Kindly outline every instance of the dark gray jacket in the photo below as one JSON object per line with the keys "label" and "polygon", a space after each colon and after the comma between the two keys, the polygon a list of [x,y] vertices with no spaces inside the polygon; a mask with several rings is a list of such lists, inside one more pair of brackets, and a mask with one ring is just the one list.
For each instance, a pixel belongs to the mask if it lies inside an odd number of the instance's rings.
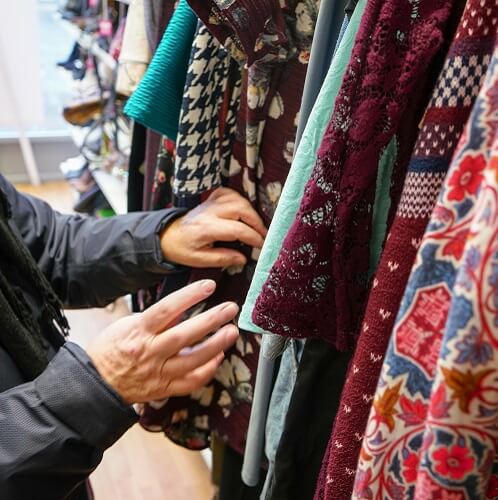
{"label": "dark gray jacket", "polygon": [[[101,378],[83,350],[74,344],[68,342],[53,358],[47,369],[36,380],[26,383],[0,343],[0,499],[5,500],[30,500],[84,499],[87,495],[84,481],[100,462],[105,449],[112,445],[137,419],[136,415]],[[7,194],[13,213],[11,225],[23,240],[61,299],[69,307],[103,306],[120,296],[154,284],[175,267],[163,261],[158,234],[167,223],[181,212],[174,210],[132,214],[101,220],[56,213],[44,202],[19,193],[0,174],[0,187]],[[29,299],[30,290],[23,290]]]}

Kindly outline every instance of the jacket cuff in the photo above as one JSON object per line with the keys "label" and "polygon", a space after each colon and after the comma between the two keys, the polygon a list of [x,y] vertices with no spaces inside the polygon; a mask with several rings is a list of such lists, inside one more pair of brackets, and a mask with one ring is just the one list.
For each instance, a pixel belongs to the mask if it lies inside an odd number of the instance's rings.
{"label": "jacket cuff", "polygon": [[186,269],[185,267],[165,260],[162,252],[160,239],[160,235],[167,225],[171,223],[178,218],[184,215],[189,210],[182,208],[177,209],[168,211],[168,212],[161,220],[155,232],[156,244],[156,252],[158,260],[162,265],[166,267],[169,272],[182,271]]}
{"label": "jacket cuff", "polygon": [[117,393],[101,378],[85,351],[74,343],[67,342],[49,364],[45,370],[35,381],[35,386],[42,401],[58,418],[79,434],[92,446],[104,449],[108,448],[123,435],[126,430],[138,421],[138,416],[132,408],[124,403]]}
{"label": "jacket cuff", "polygon": [[185,271],[185,267],[165,260],[161,249],[160,234],[166,227],[169,224],[186,213],[189,210],[182,208],[177,208],[173,209],[166,209],[147,213],[146,217],[142,222],[140,230],[134,232],[134,239],[140,242],[143,250],[153,250],[153,254],[156,265],[160,266],[162,272],[172,272]]}

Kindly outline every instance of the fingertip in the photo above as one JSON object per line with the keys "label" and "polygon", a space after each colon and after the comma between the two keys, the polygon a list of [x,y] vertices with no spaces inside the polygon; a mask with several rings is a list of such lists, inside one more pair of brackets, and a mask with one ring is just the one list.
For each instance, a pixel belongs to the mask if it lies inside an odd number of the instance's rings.
{"label": "fingertip", "polygon": [[240,309],[238,305],[234,302],[227,302],[226,304],[222,306],[222,310],[225,314],[225,312],[231,316],[234,317],[237,315]]}
{"label": "fingertip", "polygon": [[232,264],[229,265],[233,266],[244,266],[247,264],[247,260],[246,257],[241,254],[240,255],[240,256],[235,257]]}
{"label": "fingertip", "polygon": [[247,259],[245,255],[239,251],[235,250],[229,250],[230,252],[227,257],[227,263],[226,267],[239,266],[245,266],[247,263]]}
{"label": "fingertip", "polygon": [[239,337],[239,331],[237,327],[235,325],[231,325],[225,335],[225,340],[227,344],[227,346],[231,346],[232,345],[236,342]]}
{"label": "fingertip", "polygon": [[239,329],[235,324],[231,323],[226,325],[217,332],[223,335],[223,339],[225,347],[225,349],[229,347],[235,343],[239,336]]}
{"label": "fingertip", "polygon": [[198,284],[204,293],[208,294],[212,294],[215,291],[216,287],[216,282],[213,280],[208,279],[200,281],[199,280]]}

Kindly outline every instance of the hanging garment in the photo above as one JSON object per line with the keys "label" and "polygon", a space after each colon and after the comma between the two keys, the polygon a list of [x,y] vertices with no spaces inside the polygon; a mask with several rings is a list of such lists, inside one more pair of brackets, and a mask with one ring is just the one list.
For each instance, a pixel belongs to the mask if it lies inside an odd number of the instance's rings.
{"label": "hanging garment", "polygon": [[242,456],[238,453],[227,446],[225,446],[224,454],[221,473],[220,484],[217,500],[259,500],[264,480],[264,470],[260,480],[257,484],[250,487],[244,484],[241,479]]}
{"label": "hanging garment", "polygon": [[[153,184],[155,165],[159,147],[160,136],[151,130],[147,129],[143,138],[138,143],[132,142],[132,155],[135,158],[133,166],[130,159],[130,175],[128,183],[128,194],[132,193],[132,201],[129,200],[129,209],[134,206],[133,210],[151,210],[151,203],[150,196]],[[152,53],[155,53],[157,47],[163,36],[165,30],[173,13],[175,5],[174,0],[144,0],[144,16],[148,42]],[[142,157],[140,163],[136,163],[136,159]],[[136,123],[135,128],[144,126]],[[134,151],[138,146],[139,150]],[[140,200],[140,204],[136,203]]]}
{"label": "hanging garment", "polygon": [[[263,462],[263,451],[265,447],[265,430],[272,391],[280,389],[274,388],[275,370],[275,365],[274,360],[267,360],[260,349],[253,399],[247,433],[246,445],[245,447],[241,472],[241,477],[244,483],[248,486],[255,486],[260,480],[261,463]],[[284,406],[286,402],[279,399],[278,403]],[[292,377],[293,373],[288,374]],[[288,390],[286,386],[284,390]]]}
{"label": "hanging garment", "polygon": [[[228,176],[229,164],[235,132],[236,119],[240,100],[240,71],[237,64],[209,31],[203,23],[199,21],[191,52],[179,122],[179,131],[177,141],[174,180],[174,193],[179,198],[196,196],[219,187]],[[230,80],[236,82],[232,91],[227,90]],[[230,78],[230,74],[234,72],[238,76]]]}
{"label": "hanging garment", "polygon": [[122,45],[120,53],[116,84],[116,91],[127,96],[131,95],[135,90],[143,77],[146,70],[151,59],[151,49],[147,39],[145,23],[144,4],[144,0],[132,0],[128,9],[128,13],[124,32]]}
{"label": "hanging garment", "polygon": [[[152,48],[154,54],[163,37],[166,29],[176,7],[176,2],[173,0],[147,0],[145,3],[145,11],[147,35]],[[153,203],[151,199],[151,194],[153,186],[157,160],[160,151],[161,141],[161,135],[151,129],[147,129],[146,136],[146,146],[145,159],[143,169],[144,176],[143,191],[143,210],[153,210]],[[147,23],[149,8],[152,25],[149,27]]]}
{"label": "hanging garment", "polygon": [[283,432],[276,453],[271,478],[266,485],[264,500],[301,500],[313,498],[315,487],[327,441],[328,429],[337,409],[350,356],[349,352],[338,352],[334,347],[316,339],[311,339],[306,342],[298,370],[296,383],[285,420]]}
{"label": "hanging garment", "polygon": [[[289,186],[299,184],[303,189],[307,179],[303,171],[311,171],[313,160],[310,150],[315,153],[331,113],[334,100],[348,62],[356,29],[359,23],[357,15],[351,28],[347,30],[348,18],[334,38],[334,28],[338,27],[337,17],[344,17],[344,3],[332,4],[327,1],[321,3],[304,89],[296,138],[297,150],[274,217],[254,274],[248,296],[255,287],[255,281],[264,268],[263,264],[272,248],[281,246],[284,236],[283,231],[276,237],[274,233],[276,227],[283,227],[282,219],[286,220],[288,229],[293,218],[289,215],[289,205],[294,204],[294,214],[298,207],[298,199],[293,194],[289,196]],[[270,466],[266,481],[270,481],[271,471],[289,403],[297,374],[297,367],[304,343],[300,341],[292,342],[283,354],[272,395],[272,389],[274,378],[274,359],[281,353],[287,339],[279,336],[263,335],[254,396],[249,425],[242,476],[246,484],[250,485],[258,483],[263,447]],[[252,304],[247,298],[238,321],[239,326],[255,333],[265,333],[251,322]],[[337,71],[338,60],[331,64],[332,52],[339,52],[338,57],[347,51],[347,57],[341,57],[342,71]],[[299,128],[304,121],[306,125],[303,142],[301,146]],[[344,50],[341,41],[346,34],[349,50]],[[306,160],[306,165],[295,165],[298,157],[303,164]],[[265,280],[261,277],[260,289]],[[265,444],[265,426],[267,439]],[[331,50],[333,45],[338,50]],[[308,153],[304,156],[303,149]],[[310,145],[313,140],[316,144]],[[268,427],[266,424],[268,414]]]}
{"label": "hanging garment", "polygon": [[471,13],[480,0],[469,0],[421,125],[421,129],[409,167],[400,204],[390,231],[369,299],[351,370],[341,400],[341,410],[335,422],[324,464],[323,474],[318,489],[317,498],[333,498],[337,491],[346,496],[351,494],[357,461],[363,435],[390,334],[417,250],[462,130],[469,114],[483,77],[483,67],[492,49],[493,41],[491,37],[483,35],[483,30],[474,30],[471,35],[465,28],[470,21]]}
{"label": "hanging garment", "polygon": [[130,98],[125,108],[126,115],[145,126],[174,140],[178,131],[178,121],[182,99],[188,62],[193,39],[197,23],[197,18],[185,0],[180,0],[154,56],[140,84]]}
{"label": "hanging garment", "polygon": [[[262,425],[261,431],[263,439],[265,456],[268,462],[268,470],[266,476],[263,499],[274,483],[273,476],[278,448],[280,444],[286,420],[299,371],[299,367],[305,347],[305,341],[292,340],[282,354],[278,371],[271,394],[265,420],[266,425]],[[249,446],[251,442],[251,426],[249,426],[248,437],[248,443],[246,447],[246,457],[250,454]],[[262,349],[260,357],[260,361],[267,362],[274,361],[265,357]],[[251,420],[256,408],[257,401],[255,397],[251,414]],[[256,396],[258,387],[259,378],[256,382]],[[254,461],[261,458],[258,456],[253,458]],[[258,377],[260,376],[259,365],[258,366]]]}
{"label": "hanging garment", "polygon": [[139,124],[134,124],[133,129],[131,151],[128,164],[128,171],[127,208],[129,212],[141,211],[143,204],[143,192],[144,178],[142,169],[145,156],[146,129]]}
{"label": "hanging garment", "polygon": [[256,268],[249,291],[239,317],[239,326],[255,333],[269,333],[254,324],[251,317],[257,297],[260,293],[272,267],[275,262],[287,232],[291,226],[299,207],[299,201],[303,196],[305,185],[311,173],[313,165],[310,159],[316,158],[316,153],[332,112],[331,106],[337,95],[350,58],[353,45],[366,2],[365,0],[360,0],[354,14],[341,42],[338,46],[337,52],[331,64],[319,95],[310,116],[294,158],[269,230],[260,256]]}
{"label": "hanging garment", "polygon": [[[237,118],[237,128],[228,175],[227,185],[243,194],[253,204],[267,225],[271,220],[292,158],[298,113],[317,12],[317,1],[269,3],[263,5],[266,10],[259,12],[254,11],[254,3],[240,0],[231,4],[246,4],[251,19],[260,24],[259,31],[251,33],[256,37],[251,41],[246,40],[247,55],[226,39],[230,14],[224,11],[222,21],[209,15],[213,6],[212,2],[191,2],[204,24],[242,65],[249,64],[243,71],[240,107]],[[219,369],[213,382],[189,398],[171,398],[166,405],[156,404],[144,408],[142,422],[148,428],[163,429],[170,438],[186,447],[201,448],[208,445],[210,432],[214,431],[236,451],[242,455],[245,443],[259,349],[259,339],[242,331],[240,341],[226,354],[226,358]],[[229,269],[222,273],[218,271],[198,271],[191,274],[191,280],[209,276],[218,280],[217,291],[202,308],[228,300],[234,300],[241,304],[247,292],[255,266],[256,252],[242,247],[248,258],[248,264],[242,269]],[[273,26],[282,26],[281,37],[267,36],[266,30]],[[248,32],[239,26],[235,32],[230,31],[230,37],[246,36]],[[240,8],[235,15],[240,15]]]}
{"label": "hanging garment", "polygon": [[336,0],[321,0],[310,56],[307,75],[304,86],[300,109],[295,142],[297,149],[306,125],[317,98],[319,94],[323,83],[327,75],[334,55],[346,30],[349,23],[349,17],[345,15],[346,0],[334,1]]}
{"label": "hanging garment", "polygon": [[161,29],[161,25],[164,9],[169,7],[164,4],[172,4],[171,1],[164,2],[163,0],[144,0],[144,16],[146,35],[151,52],[154,53],[157,48],[157,35]]}
{"label": "hanging garment", "polygon": [[486,67],[486,62],[493,47],[493,39],[489,35],[490,21],[486,22],[482,28],[469,33],[465,27],[474,19],[471,13],[479,6],[480,0],[469,0],[463,14],[453,42],[420,127],[420,133],[410,162],[401,200],[380,263],[369,298],[361,331],[348,379],[341,400],[340,411],[336,419],[325,458],[321,479],[317,492],[317,498],[334,498],[337,493],[347,498],[351,494],[361,443],[387,345],[416,253],[458,141],[480,87]]}
{"label": "hanging garment", "polygon": [[174,174],[174,166],[176,150],[174,142],[163,135],[160,142],[159,151],[156,161],[156,167],[153,186],[151,196],[151,210],[157,210],[173,206],[173,198],[172,181]]}
{"label": "hanging garment", "polygon": [[[365,435],[354,490],[354,498],[392,497],[401,498],[496,498],[498,481],[496,460],[498,389],[498,356],[496,347],[498,243],[498,144],[496,135],[498,91],[498,46],[495,41],[494,53],[483,85],[461,138],[436,206],[432,214],[402,301],[384,364]],[[474,31],[488,34],[490,39],[496,38],[497,3],[480,1],[474,4],[462,31],[471,36]],[[468,70],[468,82],[475,78],[472,90],[458,95],[464,88],[457,86],[449,92],[449,99],[469,99],[469,93],[474,92],[490,58],[489,54],[482,58],[472,56],[467,64],[456,66],[457,72]],[[442,88],[441,99],[448,95]]]}
{"label": "hanging garment", "polygon": [[[145,156],[142,168],[144,177],[143,190],[143,210],[155,210],[152,197],[153,186],[154,188],[156,166],[158,162],[158,155],[160,154],[162,141],[163,136],[148,127],[146,130]],[[135,125],[139,124],[135,121]],[[165,206],[159,208],[165,208]]]}
{"label": "hanging garment", "polygon": [[414,8],[410,3],[377,0],[367,4],[348,69],[335,105],[335,109],[320,149],[315,167],[296,218],[285,240],[284,246],[256,305],[253,318],[261,328],[286,336],[325,338],[341,350],[352,347],[362,313],[368,285],[369,243],[371,224],[371,206],[373,202],[380,154],[396,132],[403,114],[412,104],[414,93],[425,93],[425,86],[419,83],[427,77],[427,69],[442,44],[453,0],[421,1]]}

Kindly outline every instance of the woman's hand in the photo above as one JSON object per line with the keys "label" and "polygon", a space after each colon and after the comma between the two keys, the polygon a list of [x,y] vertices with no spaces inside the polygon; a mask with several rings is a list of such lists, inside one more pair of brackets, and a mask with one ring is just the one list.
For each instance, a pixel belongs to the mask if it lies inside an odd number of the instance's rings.
{"label": "woman's hand", "polygon": [[[230,323],[239,311],[235,303],[225,303],[211,309],[182,323],[176,323],[182,313],[199,302],[204,300],[214,292],[216,285],[212,280],[204,280],[190,285],[174,293],[152,306],[144,312],[121,319],[110,326],[88,347],[87,352],[103,379],[113,387],[126,403],[132,404],[164,399],[171,396],[187,395],[201,387],[212,379],[224,356],[223,351],[229,348],[238,338],[238,328]],[[216,330],[219,331],[200,344],[205,337]]]}
{"label": "woman's hand", "polygon": [[220,188],[213,192],[206,201],[185,215],[177,219],[167,226],[161,235],[161,246],[165,259],[173,263],[198,268],[221,268],[244,265],[246,261],[245,256],[236,250],[222,247],[213,247],[214,242],[233,242],[238,241],[255,248],[261,248],[267,231],[263,222],[248,200],[232,189]]}

